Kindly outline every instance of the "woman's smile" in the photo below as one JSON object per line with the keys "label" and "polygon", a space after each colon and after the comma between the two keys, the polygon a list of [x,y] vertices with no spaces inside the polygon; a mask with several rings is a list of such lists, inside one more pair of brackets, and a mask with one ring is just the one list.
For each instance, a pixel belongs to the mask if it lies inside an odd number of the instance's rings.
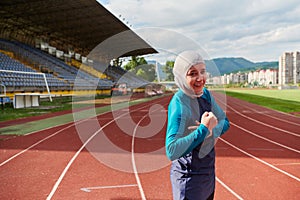
{"label": "woman's smile", "polygon": [[206,71],[205,64],[201,63],[193,66],[188,70],[186,77],[187,83],[192,90],[193,90],[195,94],[201,94],[206,81]]}

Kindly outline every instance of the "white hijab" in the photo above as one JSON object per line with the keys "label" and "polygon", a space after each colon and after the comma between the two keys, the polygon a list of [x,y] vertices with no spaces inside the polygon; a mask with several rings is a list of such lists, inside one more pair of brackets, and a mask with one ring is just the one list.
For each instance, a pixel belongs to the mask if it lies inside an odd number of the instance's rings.
{"label": "white hijab", "polygon": [[174,78],[176,84],[184,93],[192,98],[200,97],[203,94],[197,95],[195,94],[193,90],[187,83],[186,75],[189,69],[194,65],[201,63],[205,64],[204,60],[203,59],[200,54],[195,51],[185,51],[181,53],[176,57],[173,70]]}

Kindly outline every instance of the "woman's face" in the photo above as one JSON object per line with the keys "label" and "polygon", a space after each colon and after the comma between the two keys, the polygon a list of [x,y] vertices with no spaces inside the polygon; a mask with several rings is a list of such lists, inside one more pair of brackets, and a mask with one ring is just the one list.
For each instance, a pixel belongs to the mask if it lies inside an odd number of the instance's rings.
{"label": "woman's face", "polygon": [[197,94],[201,94],[206,81],[206,69],[205,64],[201,63],[199,64],[193,65],[188,71],[186,75],[186,77],[187,83],[194,92],[197,96]]}

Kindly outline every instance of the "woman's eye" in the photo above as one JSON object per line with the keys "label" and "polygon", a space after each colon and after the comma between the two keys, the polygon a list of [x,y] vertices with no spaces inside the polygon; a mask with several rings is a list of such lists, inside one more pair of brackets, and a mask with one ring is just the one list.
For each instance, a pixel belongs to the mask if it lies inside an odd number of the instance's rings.
{"label": "woman's eye", "polygon": [[197,72],[191,72],[187,75],[190,76],[196,76],[197,74]]}

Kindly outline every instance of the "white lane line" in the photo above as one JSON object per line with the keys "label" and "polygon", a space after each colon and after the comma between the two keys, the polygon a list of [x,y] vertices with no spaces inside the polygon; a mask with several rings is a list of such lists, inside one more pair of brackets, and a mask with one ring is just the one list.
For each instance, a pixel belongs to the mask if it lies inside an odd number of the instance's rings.
{"label": "white lane line", "polygon": [[254,151],[283,151],[283,149],[268,148],[247,148],[247,150]]}
{"label": "white lane line", "polygon": [[24,153],[30,149],[34,147],[48,139],[67,129],[75,125],[73,124],[71,125],[70,125],[50,135],[37,142],[25,149],[14,155],[6,160],[0,164],[0,167],[12,160],[18,156]]}
{"label": "white lane line", "polygon": [[[127,112],[122,114],[108,122],[92,135],[82,146],[74,155],[65,168],[56,182],[51,191],[47,197],[47,200],[50,200],[53,196],[61,182],[68,170],[80,153],[91,140],[100,132],[107,126],[113,122],[117,119],[118,119],[129,114],[131,112]],[[146,105],[141,107],[134,110],[131,111],[133,112],[139,110],[147,106],[148,106],[148,104]]]}
{"label": "white lane line", "polygon": [[128,187],[137,187],[137,184],[130,184],[126,185],[120,185],[104,186],[97,186],[91,187],[81,188],[80,190],[84,191],[85,192],[91,192],[92,190],[107,189],[123,188]]}
{"label": "white lane line", "polygon": [[135,160],[134,153],[134,139],[136,134],[136,130],[138,126],[138,125],[142,120],[144,117],[138,122],[138,123],[135,128],[133,134],[132,139],[131,154],[133,170],[140,193],[142,200],[146,200],[145,194],[143,190],[142,186],[138,173]]}
{"label": "white lane line", "polygon": [[[110,121],[103,126],[90,137],[74,155],[65,168],[56,182],[51,191],[47,197],[47,200],[50,200],[53,196],[61,182],[68,170],[80,153],[85,147],[98,133],[102,131],[103,127],[104,128],[113,122],[114,122],[115,119],[112,120]],[[120,115],[120,116],[116,118],[117,119],[121,117],[122,115]],[[128,113],[124,113],[123,115],[124,115]]]}
{"label": "white lane line", "polygon": [[[137,129],[139,126],[139,124],[148,116],[149,109],[147,113],[147,114],[142,117],[136,125],[133,132],[132,139],[131,152],[132,164],[134,173],[138,186],[141,196],[142,200],[146,200],[146,197],[143,189],[142,186],[138,173],[135,160],[134,151],[134,143],[137,130]],[[159,108],[152,111],[153,112],[157,110],[161,108]]]}
{"label": "white lane line", "polygon": [[[107,113],[109,112],[105,112],[100,114],[99,115],[90,117],[86,119],[82,119],[74,122],[68,122],[72,124],[50,135],[44,138],[30,146],[16,154],[6,160],[0,164],[0,167],[17,157],[41,143],[56,135],[61,132],[71,127],[89,120],[100,115],[102,115]],[[67,124],[63,124],[61,125],[56,126],[52,127],[49,127],[49,128],[34,132],[26,134],[27,135],[35,133],[49,129],[56,127],[63,126]]]}
{"label": "white lane line", "polygon": [[299,165],[300,167],[300,162],[298,163],[281,163],[275,164],[277,163],[273,164],[271,165],[278,166],[286,166]]}
{"label": "white lane line", "polygon": [[294,179],[299,182],[300,182],[300,178],[297,177],[285,171],[278,168],[263,160],[258,158],[251,154],[239,148],[225,140],[221,138],[218,139],[225,143],[237,150],[250,157],[268,166],[269,167],[273,168],[275,170],[288,176],[293,179]]}
{"label": "white lane line", "polygon": [[217,177],[216,178],[217,182],[218,182],[224,187],[232,194],[233,194],[237,199],[242,200],[244,199],[235,192],[228,186]]}
{"label": "white lane line", "polygon": [[282,147],[291,151],[293,151],[297,153],[300,153],[300,151],[290,147],[284,145],[276,142],[274,141],[259,135],[252,132],[246,129],[239,126],[232,122],[230,122],[230,124],[235,126],[240,129],[246,132],[259,138],[274,144]]}
{"label": "white lane line", "polygon": [[[299,119],[299,117],[295,115],[288,113],[283,112],[278,110],[274,110],[269,108],[264,108],[271,111],[275,113],[277,113],[288,116],[294,118]],[[270,116],[266,114],[264,114],[270,117],[272,116],[272,117],[278,119],[282,121],[286,121],[287,120],[283,120],[280,118],[278,118],[271,115],[271,116]],[[293,122],[287,121],[288,123],[294,124],[300,126],[299,124]],[[243,106],[248,108],[250,107],[244,104],[243,105]],[[235,103],[233,104],[240,105],[239,103],[232,102]],[[254,104],[249,102],[248,102],[244,101],[247,103]],[[254,109],[253,109],[251,110],[258,111]],[[261,105],[253,104],[259,106]]]}
{"label": "white lane line", "polygon": [[254,119],[243,114],[239,112],[230,106],[228,104],[227,107],[228,107],[238,114],[238,115],[243,116],[243,117],[255,122],[271,128],[284,132],[297,137],[300,137],[300,134],[299,134],[292,132],[276,127],[272,125],[267,124],[260,121]]}
{"label": "white lane line", "polygon": [[[271,118],[281,121],[288,123],[293,125],[300,126],[300,124],[298,123],[292,122],[288,120],[282,119],[284,118],[279,118],[272,115],[270,113],[266,114],[263,112],[261,112],[257,110],[251,108],[245,105],[243,106],[245,107],[249,110],[251,110],[255,112],[256,113],[258,113],[268,117]],[[275,110],[270,110],[273,111]]]}
{"label": "white lane line", "polygon": [[[79,124],[91,119],[92,118],[109,113],[109,111],[107,111],[102,113],[101,113],[95,116],[92,116],[88,118],[79,120],[74,122],[70,122],[68,123],[55,126],[40,130],[25,134],[26,135],[24,136],[29,135],[50,129],[57,127],[66,125],[70,123],[73,123],[67,127],[64,128],[41,140],[30,146],[16,154],[4,161],[0,164],[0,167],[17,157],[34,147],[48,139],[69,128],[77,124]],[[104,119],[109,119],[107,118],[101,118]],[[127,109],[122,109],[125,110]],[[129,110],[128,108],[127,110]]]}

